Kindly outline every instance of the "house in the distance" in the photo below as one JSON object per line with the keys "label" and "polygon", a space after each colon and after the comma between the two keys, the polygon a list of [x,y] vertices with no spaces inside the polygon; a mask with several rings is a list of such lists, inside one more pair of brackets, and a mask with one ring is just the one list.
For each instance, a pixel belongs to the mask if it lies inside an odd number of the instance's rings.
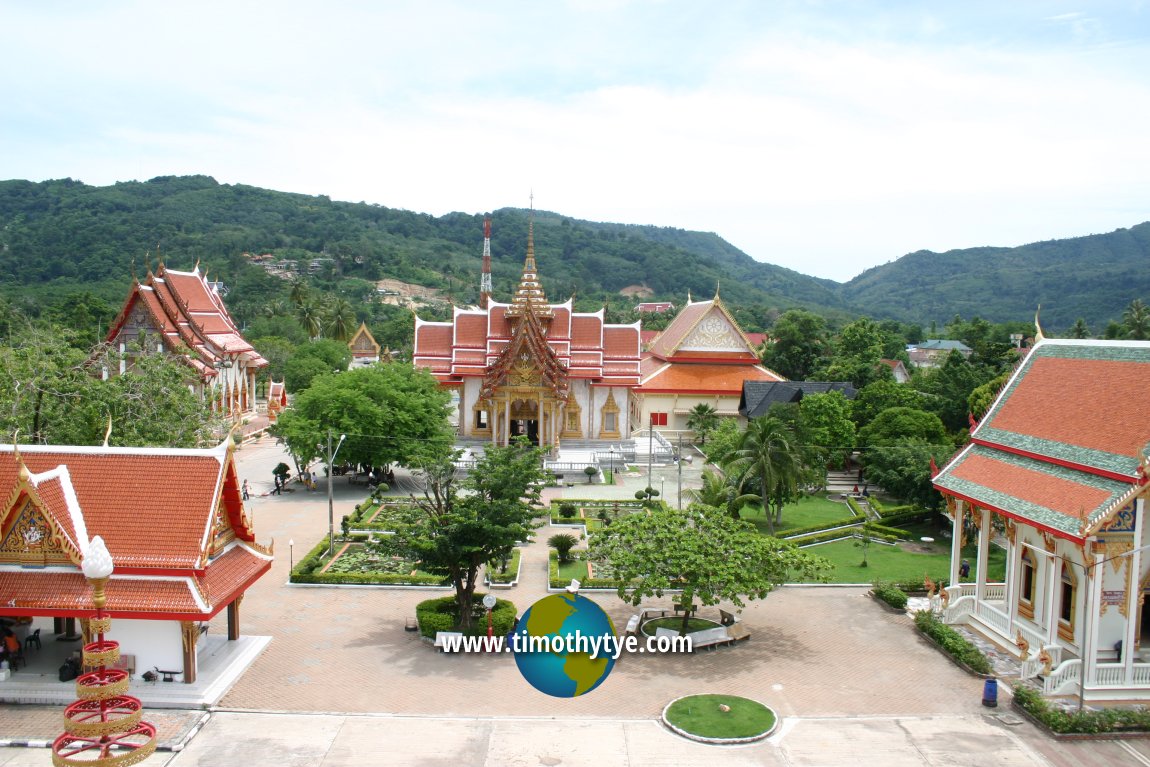
{"label": "house in the distance", "polygon": [[744,418],[750,419],[766,415],[774,404],[800,403],[805,395],[826,393],[833,391],[841,392],[847,399],[852,400],[856,397],[857,391],[850,382],[824,382],[790,381],[773,382],[761,381],[745,381],[737,412]]}
{"label": "house in the distance", "polygon": [[945,339],[931,339],[907,347],[907,353],[911,363],[918,367],[940,367],[952,351],[957,351],[965,358],[969,358],[973,350],[960,341]]}

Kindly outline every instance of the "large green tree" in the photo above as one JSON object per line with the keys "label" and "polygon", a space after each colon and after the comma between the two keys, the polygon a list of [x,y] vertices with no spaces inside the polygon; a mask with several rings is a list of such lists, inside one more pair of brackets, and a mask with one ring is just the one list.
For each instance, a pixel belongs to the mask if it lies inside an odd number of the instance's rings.
{"label": "large green tree", "polygon": [[103,379],[102,370],[119,371],[120,355],[107,351],[92,359],[68,342],[69,330],[50,326],[40,327],[24,324],[0,349],[0,423],[8,439],[19,429],[21,441],[60,445],[95,445],[103,442],[111,418],[110,446],[138,446],[197,447],[218,436],[220,425],[206,404],[188,389],[195,372],[176,357],[159,354],[136,355],[126,373]]}
{"label": "large green tree", "polygon": [[680,633],[685,633],[690,615],[689,610],[697,602],[711,607],[725,601],[742,608],[745,599],[761,599],[789,578],[819,578],[830,569],[830,564],[820,557],[804,552],[791,543],[757,533],[749,523],[735,520],[717,509],[699,504],[691,504],[685,511],[661,506],[642,514],[625,515],[594,535],[590,542],[590,555],[620,581],[619,597],[636,606],[646,599],[661,598],[668,591],[681,590],[680,603],[686,606]]}
{"label": "large green tree", "polygon": [[1144,340],[1150,338],[1150,308],[1140,299],[1134,299],[1128,306],[1123,314],[1123,322],[1129,339]]}
{"label": "large green tree", "polygon": [[857,388],[861,388],[874,381],[892,377],[891,369],[880,362],[883,356],[885,335],[877,323],[870,319],[863,317],[847,325],[835,340],[833,347],[834,351],[828,367],[820,374],[823,379],[834,381],[849,381]]}
{"label": "large green tree", "polygon": [[854,447],[856,428],[851,418],[851,403],[839,390],[824,393],[808,394],[801,401],[799,405],[804,442],[809,451],[824,464],[841,469]]}
{"label": "large green tree", "polygon": [[301,465],[306,465],[325,454],[328,435],[347,434],[338,456],[351,463],[378,466],[394,464],[413,466],[447,455],[453,438],[453,431],[448,419],[449,396],[428,372],[405,363],[391,363],[318,376],[307,390],[297,395],[291,407],[280,415],[274,428],[276,434],[284,438],[292,454]]}
{"label": "large green tree", "polygon": [[939,466],[953,453],[953,446],[947,439],[945,427],[935,414],[909,408],[896,407],[883,412],[858,433],[867,480],[905,501],[931,507],[937,505],[937,495],[931,487],[930,464],[932,457]]}
{"label": "large green tree", "polygon": [[771,331],[771,341],[764,350],[763,361],[765,365],[791,380],[808,380],[821,368],[828,346],[826,321],[821,317],[805,310],[789,310],[779,317]]}
{"label": "large green tree", "polygon": [[484,563],[506,559],[517,542],[526,541],[534,528],[545,474],[542,467],[543,452],[524,440],[505,447],[487,448],[465,480],[460,483],[451,455],[427,462],[418,474],[424,484],[423,494],[410,496],[414,506],[404,517],[387,543],[397,551],[419,560],[423,569],[448,575],[455,590],[459,626],[466,631],[471,629],[474,617],[473,600],[479,570]]}

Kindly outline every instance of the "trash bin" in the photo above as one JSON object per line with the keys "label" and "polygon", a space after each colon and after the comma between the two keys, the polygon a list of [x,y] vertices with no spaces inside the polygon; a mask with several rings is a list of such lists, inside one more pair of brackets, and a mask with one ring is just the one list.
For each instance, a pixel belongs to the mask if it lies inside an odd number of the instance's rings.
{"label": "trash bin", "polygon": [[996,678],[991,677],[985,680],[982,700],[982,704],[987,707],[997,707],[998,688]]}

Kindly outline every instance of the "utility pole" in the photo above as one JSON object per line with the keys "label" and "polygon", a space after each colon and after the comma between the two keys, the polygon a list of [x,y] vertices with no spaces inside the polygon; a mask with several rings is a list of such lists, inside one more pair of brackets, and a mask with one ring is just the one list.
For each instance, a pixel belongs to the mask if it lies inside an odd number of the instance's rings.
{"label": "utility pole", "polygon": [[346,437],[346,434],[341,434],[339,442],[336,446],[334,452],[332,448],[332,431],[329,427],[327,431],[327,486],[329,521],[329,550],[328,555],[329,559],[333,556],[334,550],[334,526],[333,493],[332,479],[334,472],[334,462],[335,456]]}
{"label": "utility pole", "polygon": [[682,433],[680,432],[679,436],[678,459],[678,509],[682,511],[682,465],[683,461],[682,444]]}
{"label": "utility pole", "polygon": [[653,468],[653,426],[654,420],[652,411],[649,417],[649,447],[647,485],[645,493],[647,501],[650,501],[650,491],[653,487],[653,478],[652,474]]}

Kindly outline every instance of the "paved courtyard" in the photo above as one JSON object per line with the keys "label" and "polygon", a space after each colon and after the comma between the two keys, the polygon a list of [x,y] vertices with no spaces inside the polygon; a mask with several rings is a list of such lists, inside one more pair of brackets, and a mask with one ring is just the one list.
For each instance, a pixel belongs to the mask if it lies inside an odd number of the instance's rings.
{"label": "paved courtyard", "polygon": [[[909,618],[886,610],[867,596],[865,587],[784,587],[740,614],[753,637],[737,646],[692,655],[632,655],[622,657],[602,687],[579,699],[555,699],[537,692],[523,680],[510,656],[441,655],[403,626],[418,602],[438,593],[424,589],[288,586],[289,557],[298,560],[328,531],[325,488],[264,497],[282,452],[269,437],[240,450],[241,477],[250,479],[255,491],[250,507],[261,542],[274,537],[277,559],[271,572],[246,594],[242,611],[243,633],[272,635],[275,639],[220,703],[200,733],[178,754],[159,754],[148,763],[279,765],[485,764],[489,765],[676,764],[714,758],[730,764],[829,765],[1037,765],[1150,764],[1150,746],[1112,741],[1058,744],[1011,714],[1004,691],[1001,709],[981,706],[982,681],[959,670],[911,630]],[[767,743],[735,750],[686,743],[655,722],[664,705],[674,697],[699,692],[733,693],[763,701],[787,721]],[[547,538],[554,530],[543,528],[525,551],[521,585],[502,593],[522,611],[546,593]],[[59,710],[11,707],[0,712],[0,736],[50,737],[59,727]],[[47,749],[0,749],[0,766],[50,764]],[[336,477],[335,525],[366,493]],[[584,593],[604,607],[619,627],[635,611],[611,593]],[[549,492],[586,498],[589,487],[578,484]],[[668,469],[667,495],[673,500],[674,469]],[[211,631],[226,630],[222,614]]]}

